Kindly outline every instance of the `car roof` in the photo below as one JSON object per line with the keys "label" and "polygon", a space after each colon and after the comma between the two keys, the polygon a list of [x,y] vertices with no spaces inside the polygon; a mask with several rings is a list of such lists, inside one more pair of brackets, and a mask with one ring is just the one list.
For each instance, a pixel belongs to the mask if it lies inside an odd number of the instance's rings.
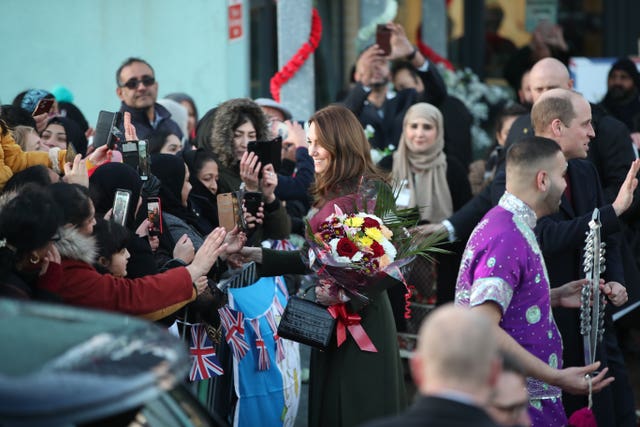
{"label": "car roof", "polygon": [[4,349],[0,354],[0,422],[3,426],[44,425],[53,426],[88,421],[133,408],[155,397],[162,391],[171,387],[187,373],[189,359],[186,348],[182,342],[154,324],[128,316],[58,305],[0,299],[0,340]]}

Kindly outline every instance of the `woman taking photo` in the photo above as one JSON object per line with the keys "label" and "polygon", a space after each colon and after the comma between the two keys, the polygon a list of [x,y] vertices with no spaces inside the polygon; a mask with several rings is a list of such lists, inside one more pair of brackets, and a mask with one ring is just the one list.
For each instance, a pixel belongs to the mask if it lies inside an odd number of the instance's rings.
{"label": "woman taking photo", "polygon": [[77,200],[77,204],[86,215],[79,215],[67,209],[61,222],[65,225],[60,229],[60,240],[55,243],[60,253],[63,279],[60,283],[43,283],[45,289],[57,295],[66,303],[71,305],[115,311],[128,314],[142,316],[151,320],[162,319],[192,301],[207,288],[206,282],[198,280],[208,272],[220,253],[226,249],[227,245],[223,243],[225,233],[223,229],[217,229],[208,236],[190,265],[171,269],[163,273],[132,279],[123,278],[98,272],[94,266],[97,256],[96,244],[92,234],[95,223],[93,203],[81,186],[59,183],[49,187],[55,200],[66,200],[65,194],[73,194]]}
{"label": "woman taking photo", "polygon": [[269,129],[267,119],[260,106],[251,100],[242,98],[229,100],[219,105],[216,110],[210,137],[205,147],[213,153],[218,161],[218,193],[226,193],[238,191],[244,183],[247,191],[259,191],[263,193],[264,211],[264,218],[262,226],[255,229],[249,243],[256,246],[262,239],[287,239],[291,231],[291,222],[286,210],[279,199],[275,195],[275,189],[278,183],[277,173],[273,170],[273,165],[261,165],[265,171],[259,179],[260,168],[255,154],[247,152],[248,142],[253,141],[264,141],[270,139]]}
{"label": "woman taking photo", "polygon": [[[363,352],[350,336],[339,348],[334,341],[326,351],[312,350],[310,370],[309,413],[308,426],[354,426],[375,418],[399,413],[405,406],[405,393],[396,335],[396,330],[390,303],[386,292],[382,292],[367,306],[360,311],[362,326],[378,351],[374,352]],[[371,159],[369,143],[357,118],[345,107],[333,105],[316,112],[310,119],[307,138],[310,156],[314,159],[315,181],[312,192],[314,203],[309,223],[313,232],[334,210],[334,204],[339,206],[345,213],[353,213],[359,185],[362,179],[385,181]],[[251,259],[261,263],[261,275],[268,276],[290,273],[306,274],[306,270],[299,251],[275,251],[267,249],[245,248],[242,252]],[[327,306],[336,303],[335,295],[337,290],[330,287],[317,285],[315,289],[318,301]]]}

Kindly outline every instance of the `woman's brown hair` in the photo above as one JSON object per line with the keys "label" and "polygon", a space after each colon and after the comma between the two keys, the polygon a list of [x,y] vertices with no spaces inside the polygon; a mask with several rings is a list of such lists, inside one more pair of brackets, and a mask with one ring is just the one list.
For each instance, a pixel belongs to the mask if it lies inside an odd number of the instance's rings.
{"label": "woman's brown hair", "polygon": [[318,144],[328,151],[332,157],[327,170],[323,174],[316,175],[314,184],[311,190],[316,205],[320,206],[330,199],[355,192],[362,177],[370,179],[386,180],[385,176],[374,164],[370,155],[370,145],[365,136],[362,126],[354,114],[344,106],[334,104],[317,111],[309,120],[309,124],[314,123],[317,140]]}

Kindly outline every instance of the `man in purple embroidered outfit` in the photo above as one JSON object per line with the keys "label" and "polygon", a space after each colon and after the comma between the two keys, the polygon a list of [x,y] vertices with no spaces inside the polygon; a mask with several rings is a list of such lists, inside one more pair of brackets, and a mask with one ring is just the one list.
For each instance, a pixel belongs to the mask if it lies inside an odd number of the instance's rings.
{"label": "man in purple embroidered outfit", "polygon": [[[500,347],[520,361],[527,373],[527,386],[530,398],[529,411],[533,426],[566,426],[567,420],[561,401],[561,389],[576,394],[588,394],[588,384],[584,376],[598,369],[599,362],[585,367],[562,368],[562,342],[551,311],[551,305],[579,307],[581,287],[585,280],[574,281],[551,290],[544,261],[533,231],[537,218],[557,211],[561,196],[566,186],[564,178],[567,163],[557,143],[547,138],[529,137],[513,145],[507,153],[506,192],[497,206],[490,210],[477,226],[467,243],[460,268],[456,290],[456,304],[470,307],[488,316],[494,323],[499,333]],[[614,379],[604,379],[607,369],[592,378],[593,391],[599,391]]]}

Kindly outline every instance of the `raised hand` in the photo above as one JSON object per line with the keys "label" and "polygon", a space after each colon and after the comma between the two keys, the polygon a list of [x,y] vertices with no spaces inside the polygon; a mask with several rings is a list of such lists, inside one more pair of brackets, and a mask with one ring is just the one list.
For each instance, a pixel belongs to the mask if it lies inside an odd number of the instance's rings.
{"label": "raised hand", "polygon": [[196,253],[192,263],[186,268],[192,276],[192,280],[194,281],[199,277],[207,274],[217,259],[219,255],[225,251],[228,245],[224,241],[226,234],[226,232],[223,227],[218,227],[211,232],[206,238],[200,248]]}
{"label": "raised hand", "polygon": [[633,160],[633,162],[621,187],[615,200],[612,205],[617,216],[619,216],[628,209],[633,201],[633,194],[638,184],[637,174],[640,170],[640,159]]}
{"label": "raised hand", "polygon": [[123,119],[124,126],[125,136],[126,141],[136,141],[138,140],[137,133],[135,127],[132,123],[131,120],[131,116],[130,112],[124,112]]}
{"label": "raised hand", "polygon": [[259,180],[258,176],[262,166],[256,154],[252,152],[245,151],[240,161],[240,176],[246,187],[246,191],[259,191]]}
{"label": "raised hand", "polygon": [[89,187],[89,178],[87,170],[86,163],[82,158],[81,154],[77,154],[74,159],[73,163],[69,162],[64,164],[64,181],[71,184],[78,184],[83,186],[87,188]]}

